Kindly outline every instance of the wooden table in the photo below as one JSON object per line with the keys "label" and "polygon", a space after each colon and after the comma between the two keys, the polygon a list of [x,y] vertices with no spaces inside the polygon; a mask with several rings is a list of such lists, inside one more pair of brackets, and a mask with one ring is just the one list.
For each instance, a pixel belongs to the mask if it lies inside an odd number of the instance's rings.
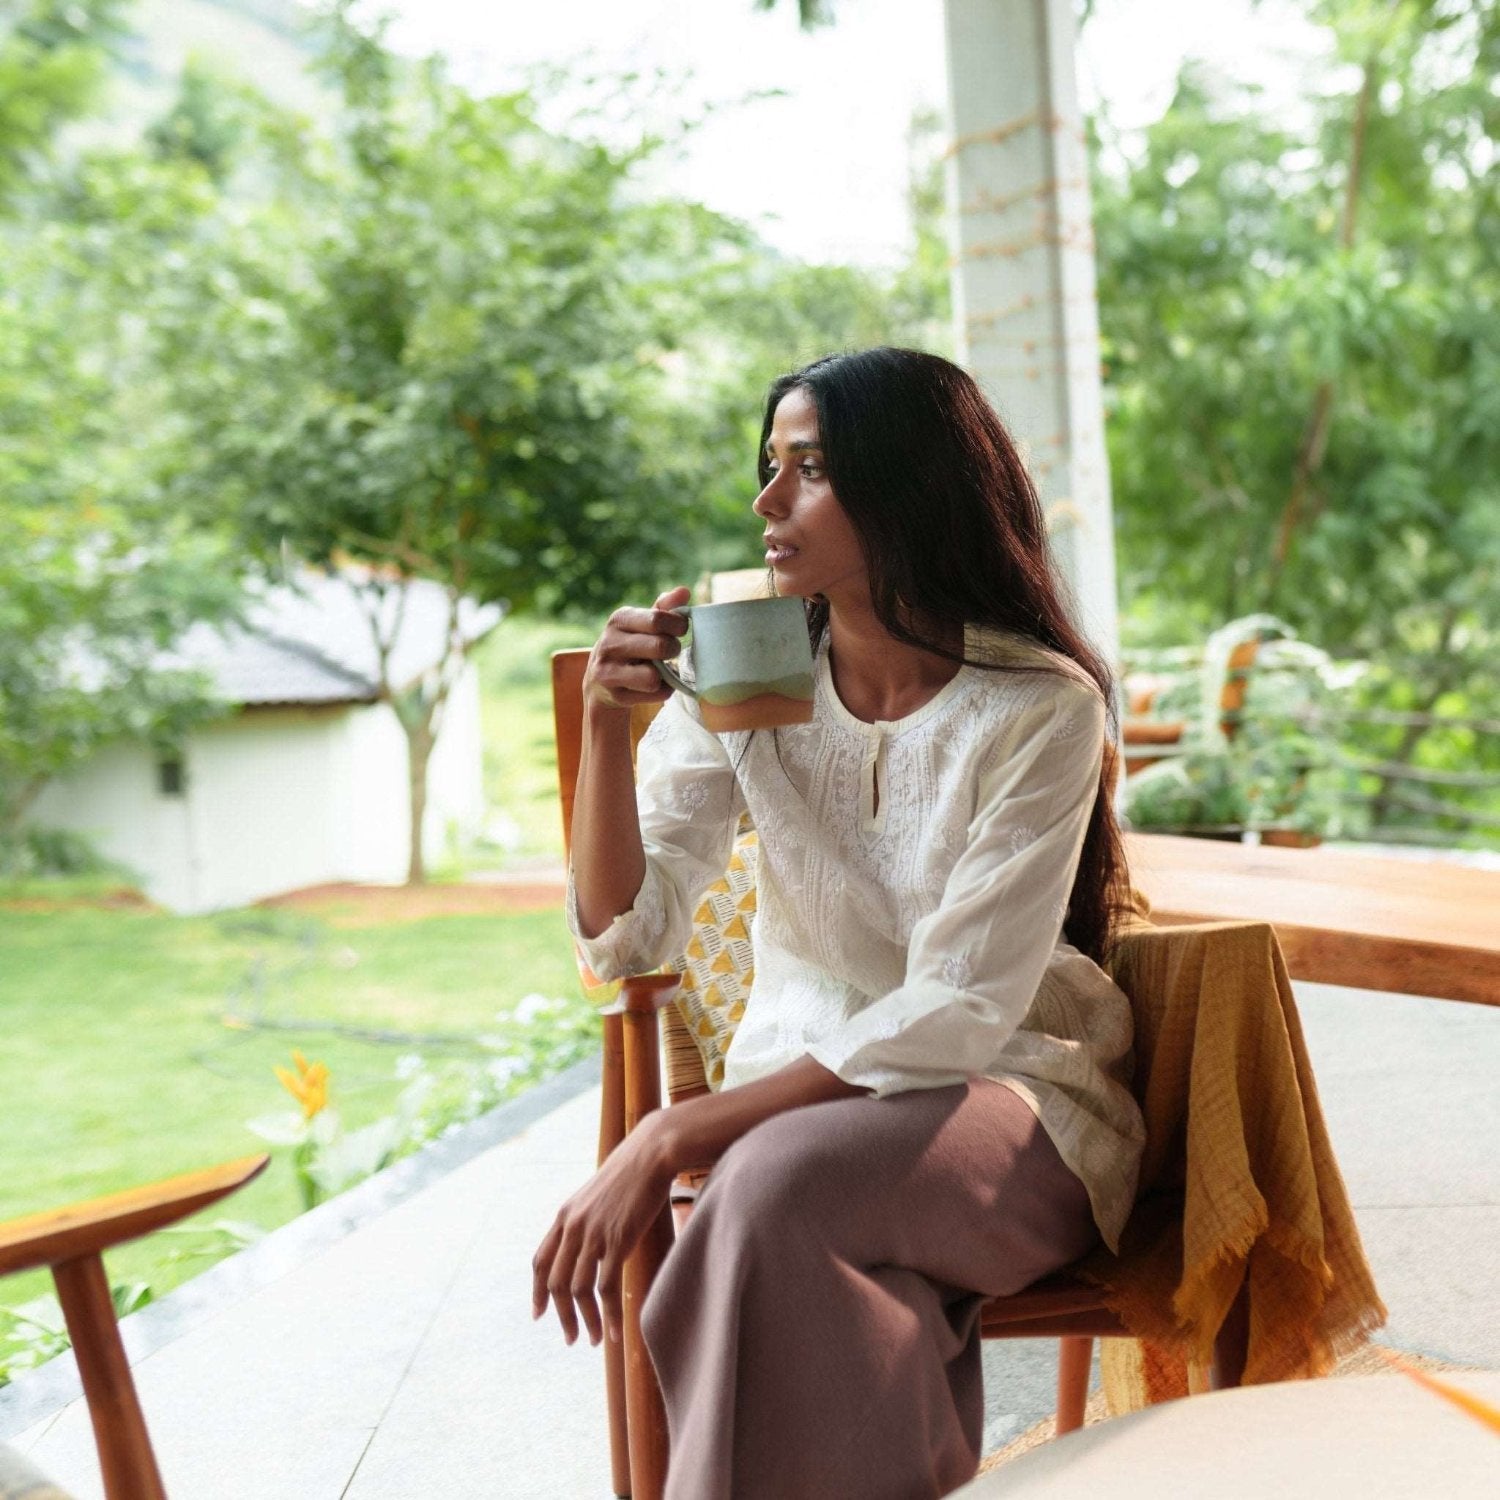
{"label": "wooden table", "polygon": [[1286,849],[1135,832],[1125,837],[1133,882],[1150,899],[1152,920],[1164,924],[1239,919],[1273,923],[1293,978],[1361,988],[1500,1005],[1500,873],[1439,861],[1418,861],[1322,848]]}
{"label": "wooden table", "polygon": [[[1096,1424],[1043,1444],[955,1492],[954,1500],[1073,1500],[1094,1495],[1116,1500],[1348,1500],[1492,1500],[1500,1491],[1500,1436],[1405,1377],[1383,1376],[1291,1382],[1221,1391],[1175,1401]],[[1500,1373],[1448,1374],[1445,1380],[1493,1403],[1500,1400]]]}

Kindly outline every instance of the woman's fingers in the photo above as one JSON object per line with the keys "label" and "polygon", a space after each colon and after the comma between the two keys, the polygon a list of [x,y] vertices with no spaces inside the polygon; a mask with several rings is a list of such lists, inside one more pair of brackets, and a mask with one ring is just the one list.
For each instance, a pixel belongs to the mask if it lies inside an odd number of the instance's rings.
{"label": "woman's fingers", "polygon": [[621,1290],[621,1257],[613,1252],[607,1252],[600,1261],[597,1274],[597,1290],[603,1313],[604,1326],[612,1342],[619,1342],[622,1336],[623,1310]]}
{"label": "woman's fingers", "polygon": [[571,1290],[577,1256],[578,1230],[568,1222],[568,1206],[564,1205],[548,1231],[533,1260],[533,1319],[541,1318],[550,1299],[555,1305],[569,1344],[576,1336],[576,1322],[573,1318]]}
{"label": "woman's fingers", "polygon": [[612,615],[601,638],[600,648],[611,654],[642,655],[645,644],[653,643],[664,650],[664,654],[673,654],[688,629],[688,620],[668,609],[623,608]]}
{"label": "woman's fingers", "polygon": [[540,1318],[546,1310],[549,1294],[548,1282],[562,1232],[563,1219],[561,1212],[546,1234],[533,1259],[533,1284],[532,1311],[534,1319]]}
{"label": "woman's fingers", "polygon": [[598,1345],[603,1337],[603,1329],[600,1312],[594,1297],[594,1284],[599,1258],[591,1252],[583,1252],[575,1265],[571,1288],[573,1300],[587,1330],[591,1344]]}
{"label": "woman's fingers", "polygon": [[[540,1317],[550,1296],[563,1329],[566,1342],[571,1345],[577,1338],[580,1316],[592,1344],[597,1345],[605,1335],[604,1322],[594,1295],[595,1280],[599,1273],[600,1255],[588,1246],[579,1227],[560,1218],[546,1237],[534,1261],[533,1317]],[[618,1319],[618,1298],[616,1293],[616,1323]]]}
{"label": "woman's fingers", "polygon": [[565,1342],[571,1345],[577,1338],[577,1320],[574,1307],[572,1290],[579,1245],[577,1229],[570,1225],[564,1232],[548,1278],[548,1290],[564,1332]]}
{"label": "woman's fingers", "polygon": [[667,611],[674,610],[688,603],[692,592],[686,587],[680,586],[660,594],[655,602],[655,609],[659,611]]}
{"label": "woman's fingers", "polygon": [[690,591],[682,587],[660,595],[652,609],[625,606],[613,612],[593,651],[586,681],[586,694],[622,709],[645,703],[660,703],[670,696],[671,688],[650,663],[675,658],[688,625],[684,617],[672,612],[676,605],[687,601]]}

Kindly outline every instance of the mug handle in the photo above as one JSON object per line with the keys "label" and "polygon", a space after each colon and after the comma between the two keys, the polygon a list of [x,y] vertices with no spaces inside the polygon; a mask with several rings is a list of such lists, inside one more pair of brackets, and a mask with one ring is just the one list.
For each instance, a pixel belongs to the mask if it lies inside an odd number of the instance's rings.
{"label": "mug handle", "polygon": [[[695,699],[699,697],[697,690],[683,679],[665,660],[655,659],[652,663],[663,680],[672,687]],[[691,605],[683,605],[669,612],[681,615],[691,623]]]}

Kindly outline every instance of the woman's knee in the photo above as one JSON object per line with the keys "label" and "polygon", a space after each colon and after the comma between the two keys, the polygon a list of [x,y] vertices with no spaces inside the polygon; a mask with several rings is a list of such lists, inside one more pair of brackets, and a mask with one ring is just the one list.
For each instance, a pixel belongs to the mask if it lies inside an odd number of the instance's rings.
{"label": "woman's knee", "polygon": [[829,1204],[842,1198],[852,1174],[858,1174],[858,1131],[849,1129],[839,1106],[816,1105],[773,1116],[742,1136],[724,1153],[709,1176],[695,1213],[711,1206],[721,1218],[727,1213],[750,1229],[769,1230],[793,1220],[805,1224],[810,1215],[823,1219]]}

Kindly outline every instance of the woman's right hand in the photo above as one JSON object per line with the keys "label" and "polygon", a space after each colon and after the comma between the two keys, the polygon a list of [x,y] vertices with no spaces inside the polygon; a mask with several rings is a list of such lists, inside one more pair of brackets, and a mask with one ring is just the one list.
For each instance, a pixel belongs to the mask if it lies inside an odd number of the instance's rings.
{"label": "woman's right hand", "polygon": [[625,606],[612,613],[591,653],[584,681],[585,705],[625,711],[638,704],[666,701],[672,690],[651,663],[675,657],[680,648],[680,640],[689,627],[685,617],[670,612],[689,601],[690,590],[682,586],[660,595],[651,609]]}

